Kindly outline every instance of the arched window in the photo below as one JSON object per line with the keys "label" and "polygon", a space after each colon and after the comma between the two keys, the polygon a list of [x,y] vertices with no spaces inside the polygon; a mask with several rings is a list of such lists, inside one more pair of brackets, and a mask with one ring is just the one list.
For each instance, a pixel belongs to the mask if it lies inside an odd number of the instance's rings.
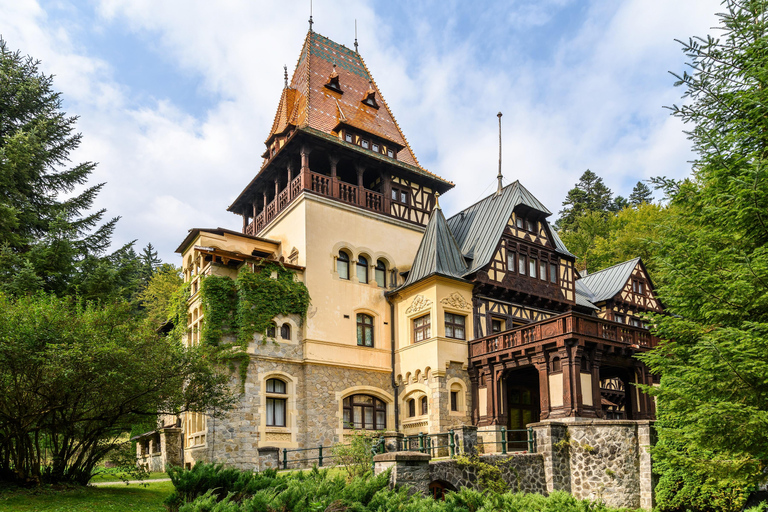
{"label": "arched window", "polygon": [[289,340],[291,339],[291,328],[289,324],[288,323],[284,323],[281,327],[280,331],[282,339]]}
{"label": "arched window", "polygon": [[276,327],[275,323],[270,323],[270,324],[267,329],[267,337],[274,338],[275,338],[276,334]]}
{"label": "arched window", "polygon": [[369,315],[361,313],[358,313],[356,317],[357,323],[357,342],[358,346],[374,347],[373,317]]}
{"label": "arched window", "polygon": [[375,269],[375,279],[378,286],[383,288],[386,287],[386,266],[383,260],[379,259],[377,262]]}
{"label": "arched window", "polygon": [[266,408],[267,406],[266,422],[267,426],[286,427],[286,383],[279,379],[268,379],[266,382]]}
{"label": "arched window", "polygon": [[421,410],[421,414],[424,415],[428,414],[428,400],[427,396],[423,396],[420,400]]}
{"label": "arched window", "polygon": [[386,429],[386,404],[382,401],[374,397],[367,395],[353,395],[343,400],[343,414],[344,428],[349,429],[382,430]]}
{"label": "arched window", "polygon": [[412,398],[407,400],[408,412],[408,416],[413,418],[416,414],[416,404],[415,399]]}
{"label": "arched window", "polygon": [[337,272],[340,279],[349,279],[349,257],[347,253],[343,251],[339,251],[337,262]]}
{"label": "arched window", "polygon": [[368,260],[364,256],[360,255],[357,261],[357,278],[360,283],[368,283]]}

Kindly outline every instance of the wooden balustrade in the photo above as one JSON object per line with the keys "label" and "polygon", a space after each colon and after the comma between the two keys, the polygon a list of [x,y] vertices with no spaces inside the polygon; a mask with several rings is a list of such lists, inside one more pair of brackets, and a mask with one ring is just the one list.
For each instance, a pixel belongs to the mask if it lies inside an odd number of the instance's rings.
{"label": "wooden balustrade", "polygon": [[336,197],[341,200],[353,204],[357,204],[358,190],[359,187],[343,182],[338,182],[338,192]]}
{"label": "wooden balustrade", "polygon": [[626,325],[573,312],[569,312],[531,325],[517,327],[506,331],[470,341],[469,353],[471,358],[480,357],[519,346],[544,341],[562,336],[577,336],[587,338],[601,339],[637,347],[653,348],[657,345],[659,340],[644,328]]}

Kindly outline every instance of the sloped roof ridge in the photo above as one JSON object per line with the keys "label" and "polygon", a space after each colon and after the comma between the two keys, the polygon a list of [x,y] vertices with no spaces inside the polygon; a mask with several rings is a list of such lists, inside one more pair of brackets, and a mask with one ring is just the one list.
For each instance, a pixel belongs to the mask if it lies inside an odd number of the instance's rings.
{"label": "sloped roof ridge", "polygon": [[600,274],[621,266],[626,265],[631,262],[636,263],[642,258],[638,257],[633,258],[633,259],[618,263],[605,268],[595,272],[589,273],[588,275],[581,278],[582,280],[587,279]]}
{"label": "sloped roof ridge", "polygon": [[637,257],[636,258],[614,265],[583,277],[578,280],[582,286],[587,288],[592,293],[591,302],[600,302],[612,298],[619,293],[631,275],[632,272],[641,258]]}
{"label": "sloped roof ridge", "polygon": [[467,267],[460,249],[446,221],[441,209],[438,207],[434,209],[414,259],[413,265],[405,282],[401,288],[414,284],[432,275],[441,275],[461,279]]}

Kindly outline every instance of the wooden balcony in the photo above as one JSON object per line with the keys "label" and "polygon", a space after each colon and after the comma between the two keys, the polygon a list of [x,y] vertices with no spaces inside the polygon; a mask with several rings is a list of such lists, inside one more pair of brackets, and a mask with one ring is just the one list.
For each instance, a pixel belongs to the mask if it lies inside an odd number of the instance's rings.
{"label": "wooden balcony", "polygon": [[[269,204],[248,223],[244,230],[247,235],[257,235],[267,226],[305,190],[315,194],[396,218],[415,224],[420,224],[411,220],[407,211],[403,212],[402,204],[396,212],[390,211],[390,203],[384,194],[342,181],[337,178],[306,170],[297,175]],[[425,210],[413,208],[408,208],[427,214],[424,218],[428,219],[430,213]]]}
{"label": "wooden balcony", "polygon": [[577,338],[588,342],[607,343],[613,345],[624,345],[639,350],[657,347],[659,340],[646,329],[606,320],[573,312],[569,312],[537,323],[523,326],[473,340],[469,342],[469,354],[470,362],[482,360],[509,351],[557,341],[561,339]]}

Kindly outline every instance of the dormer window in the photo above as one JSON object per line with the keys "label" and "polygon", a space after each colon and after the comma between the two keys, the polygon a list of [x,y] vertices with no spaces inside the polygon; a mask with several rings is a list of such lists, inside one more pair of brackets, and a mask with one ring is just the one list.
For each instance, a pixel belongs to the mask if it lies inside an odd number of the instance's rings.
{"label": "dormer window", "polygon": [[376,101],[375,97],[376,93],[373,87],[372,82],[369,82],[369,88],[361,102],[365,104],[376,109],[380,108],[379,107]]}
{"label": "dormer window", "polygon": [[347,132],[346,134],[345,132],[345,141],[351,143],[353,143],[353,136],[352,134]]}
{"label": "dormer window", "polygon": [[391,158],[394,158],[394,153],[392,149],[387,149],[387,156]]}
{"label": "dormer window", "polygon": [[535,232],[536,230],[536,224],[535,222],[530,220],[531,219],[526,219],[526,221],[527,231],[531,232]]}
{"label": "dormer window", "polygon": [[361,146],[365,149],[369,149],[370,145],[369,141],[364,139],[362,139],[361,142]]}
{"label": "dormer window", "polygon": [[375,143],[372,143],[372,151],[377,152],[377,154],[380,150],[380,148],[379,144]]}
{"label": "dormer window", "polygon": [[333,64],[333,70],[329,77],[328,81],[325,85],[325,87],[339,93],[343,94],[339,82],[339,76],[336,70],[336,64]]}
{"label": "dormer window", "polygon": [[524,220],[522,217],[518,216],[516,218],[516,227],[520,229],[524,229]]}

